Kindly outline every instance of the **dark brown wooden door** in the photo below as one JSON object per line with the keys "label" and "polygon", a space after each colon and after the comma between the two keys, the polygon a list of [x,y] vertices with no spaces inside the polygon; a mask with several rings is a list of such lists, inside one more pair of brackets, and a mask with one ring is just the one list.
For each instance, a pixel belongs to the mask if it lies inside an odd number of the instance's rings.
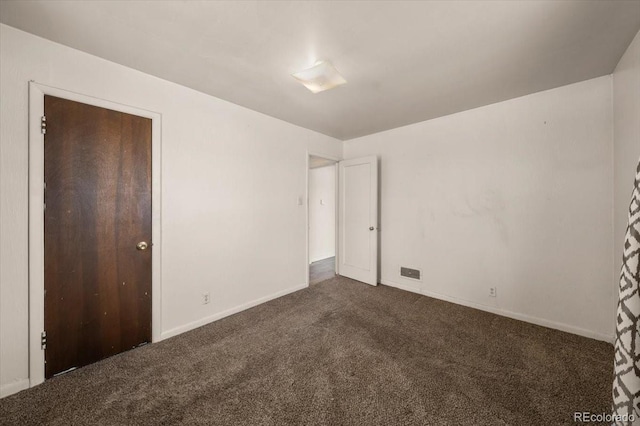
{"label": "dark brown wooden door", "polygon": [[[151,341],[151,120],[140,117],[45,95],[46,134],[45,139],[45,328],[47,336],[45,378],[72,368],[83,366]],[[147,250],[136,249],[138,242],[147,242]]]}

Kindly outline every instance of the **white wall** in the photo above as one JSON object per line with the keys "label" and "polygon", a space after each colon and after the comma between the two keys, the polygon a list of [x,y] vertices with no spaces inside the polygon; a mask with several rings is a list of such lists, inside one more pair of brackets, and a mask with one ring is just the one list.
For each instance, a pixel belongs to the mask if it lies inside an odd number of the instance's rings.
{"label": "white wall", "polygon": [[[613,320],[611,274],[612,266],[612,121],[611,76],[591,80],[364,137],[344,142],[345,159],[376,154],[381,160],[381,283],[387,284],[564,330],[609,341],[613,334]],[[421,282],[399,277],[399,266],[419,268],[424,274]],[[489,297],[489,286],[497,288],[497,298]]]}
{"label": "white wall", "polygon": [[[304,206],[298,206],[297,200],[306,194],[307,151],[339,158],[343,155],[340,141],[284,122],[189,89],[1,25],[0,30],[0,389],[3,396],[28,386],[28,320],[27,195],[28,161],[27,142],[28,84],[30,80],[71,91],[162,113],[162,328],[164,337],[188,330],[248,304],[301,288],[306,281],[306,215]],[[211,291],[211,304],[201,305],[201,293]]]}
{"label": "white wall", "polygon": [[309,261],[313,262],[335,256],[336,216],[335,196],[336,184],[336,167],[333,165],[309,170]]}
{"label": "white wall", "polygon": [[617,66],[613,75],[614,142],[614,229],[615,233],[614,244],[614,274],[616,302],[618,280],[622,263],[622,257],[624,238],[628,222],[628,213],[636,170],[640,156],[640,33],[638,33]]}
{"label": "white wall", "polygon": [[[383,283],[601,339],[611,339],[613,330],[611,271],[619,269],[619,249],[626,224],[626,210],[636,162],[640,153],[639,72],[640,43],[638,35],[613,74],[613,100],[610,77],[604,77],[345,142],[345,158],[376,154],[381,157],[381,279]],[[28,386],[27,147],[27,84],[29,80],[162,113],[162,221],[163,337],[177,334],[260,300],[300,288],[305,281],[305,211],[296,201],[304,195],[307,151],[342,158],[342,145],[339,141],[37,37],[0,24],[0,396]],[[399,265],[421,268],[424,274],[421,283],[399,277]],[[210,290],[212,304],[200,305],[200,294]],[[487,296],[490,285],[498,287],[498,298]],[[615,158],[612,136],[615,126]]]}

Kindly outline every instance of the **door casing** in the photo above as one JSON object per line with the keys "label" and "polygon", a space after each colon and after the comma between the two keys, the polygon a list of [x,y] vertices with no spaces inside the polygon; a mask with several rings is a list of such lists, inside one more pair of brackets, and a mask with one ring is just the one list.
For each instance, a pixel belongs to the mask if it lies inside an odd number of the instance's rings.
{"label": "door casing", "polygon": [[30,81],[29,86],[29,243],[29,383],[30,388],[43,382],[45,377],[44,352],[41,348],[41,334],[44,330],[44,211],[43,207],[44,195],[44,136],[41,132],[41,118],[44,114],[44,96],[49,95],[147,118],[152,119],[152,240],[154,245],[152,252],[152,343],[161,340],[161,288],[161,254],[162,250],[161,223],[161,114],[107,100],[80,94]]}

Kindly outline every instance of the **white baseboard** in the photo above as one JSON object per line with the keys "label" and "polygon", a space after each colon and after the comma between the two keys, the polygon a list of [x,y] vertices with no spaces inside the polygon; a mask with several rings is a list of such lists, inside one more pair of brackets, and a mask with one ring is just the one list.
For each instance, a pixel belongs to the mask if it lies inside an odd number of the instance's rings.
{"label": "white baseboard", "polygon": [[3,398],[29,388],[29,379],[23,379],[18,381],[17,381],[0,386],[0,398]]}
{"label": "white baseboard", "polygon": [[[224,311],[167,331],[162,333],[160,340],[166,339],[207,324],[250,308],[266,302],[286,295],[308,287],[309,286],[305,283],[249,302]],[[0,399],[29,388],[30,384],[29,379],[23,379],[11,383],[0,386]]]}
{"label": "white baseboard", "polygon": [[614,343],[614,336],[593,331],[557,322],[528,315],[510,311],[495,307],[481,304],[463,299],[445,295],[438,293],[386,280],[380,280],[381,284],[420,294],[437,299],[473,308],[518,320],[586,337],[610,343]]}
{"label": "white baseboard", "polygon": [[381,284],[407,291],[419,294],[423,294],[420,288],[419,287],[415,287],[400,283],[394,282],[387,280],[382,279],[378,281]]}
{"label": "white baseboard", "polygon": [[335,257],[335,254],[330,254],[332,255],[326,255],[315,258],[310,259],[310,264],[331,258]]}
{"label": "white baseboard", "polygon": [[161,340],[163,340],[175,336],[229,316],[256,306],[269,301],[286,295],[303,289],[309,286],[305,283],[276,293],[274,294],[257,299],[227,310],[220,312],[172,329],[166,331],[161,334]]}

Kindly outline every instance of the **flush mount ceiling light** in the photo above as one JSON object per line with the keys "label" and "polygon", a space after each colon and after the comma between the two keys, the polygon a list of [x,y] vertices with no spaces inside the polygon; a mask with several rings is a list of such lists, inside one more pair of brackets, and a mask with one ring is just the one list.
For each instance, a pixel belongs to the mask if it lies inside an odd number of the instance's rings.
{"label": "flush mount ceiling light", "polygon": [[311,68],[292,74],[293,77],[301,83],[308,89],[315,94],[324,91],[337,87],[346,83],[346,81],[329,61],[317,61]]}

